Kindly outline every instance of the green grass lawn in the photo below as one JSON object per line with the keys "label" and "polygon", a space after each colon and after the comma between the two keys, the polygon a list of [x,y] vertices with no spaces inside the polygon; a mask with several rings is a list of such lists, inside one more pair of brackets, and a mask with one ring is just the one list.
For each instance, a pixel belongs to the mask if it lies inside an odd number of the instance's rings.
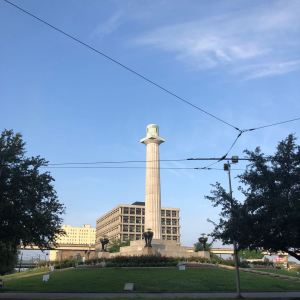
{"label": "green grass lawn", "polygon": [[2,276],[0,276],[1,278],[5,280],[12,279],[28,277],[34,276],[32,275],[42,274],[49,271],[49,268],[47,267],[40,267],[42,268],[37,268],[31,269],[27,271],[22,272],[18,272]]}
{"label": "green grass lawn", "polygon": [[[222,269],[189,269],[185,271],[180,271],[175,268],[105,268],[103,269],[71,269],[63,271],[58,271],[50,274],[50,280],[46,283],[42,281],[42,275],[33,275],[29,277],[16,278],[12,278],[5,283],[5,289],[11,291],[32,291],[55,292],[103,292],[107,291],[116,292],[122,292],[125,282],[131,282],[135,283],[135,291],[140,292],[148,291],[153,292],[170,291],[174,292],[193,291],[235,291],[235,276],[234,271]],[[300,282],[296,282],[241,272],[241,286],[243,291],[281,291],[296,290],[300,291]]]}
{"label": "green grass lawn", "polygon": [[300,278],[300,274],[296,274],[299,273],[299,270],[295,270],[295,269],[290,270],[278,269],[271,268],[269,269],[255,269],[256,271],[267,272],[283,275],[286,275]]}

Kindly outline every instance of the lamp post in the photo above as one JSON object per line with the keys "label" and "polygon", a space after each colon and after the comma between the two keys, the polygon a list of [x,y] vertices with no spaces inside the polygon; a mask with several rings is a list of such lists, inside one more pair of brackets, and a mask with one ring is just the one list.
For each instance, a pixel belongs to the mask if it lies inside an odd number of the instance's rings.
{"label": "lamp post", "polygon": [[[233,237],[234,260],[236,273],[236,282],[237,298],[242,298],[240,288],[240,278],[238,260],[237,247],[237,243]],[[231,180],[231,164],[229,160],[224,165],[224,170],[228,172],[229,184],[230,197],[231,205],[231,214],[233,217],[233,196]],[[232,156],[231,162],[234,164],[238,162],[238,156]]]}

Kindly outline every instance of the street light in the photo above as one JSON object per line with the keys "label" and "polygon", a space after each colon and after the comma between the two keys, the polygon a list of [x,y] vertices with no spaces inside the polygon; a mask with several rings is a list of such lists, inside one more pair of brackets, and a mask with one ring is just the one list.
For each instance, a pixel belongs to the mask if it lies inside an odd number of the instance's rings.
{"label": "street light", "polygon": [[[231,207],[231,214],[233,217],[233,196],[231,180],[231,164],[232,163],[233,164],[238,163],[238,156],[232,156],[231,163],[228,159],[227,163],[224,164],[224,170],[228,172],[229,184],[230,197]],[[243,297],[241,296],[240,285],[240,278],[238,260],[237,247],[237,243],[233,237],[234,258],[236,274],[236,281],[237,297],[239,298]]]}

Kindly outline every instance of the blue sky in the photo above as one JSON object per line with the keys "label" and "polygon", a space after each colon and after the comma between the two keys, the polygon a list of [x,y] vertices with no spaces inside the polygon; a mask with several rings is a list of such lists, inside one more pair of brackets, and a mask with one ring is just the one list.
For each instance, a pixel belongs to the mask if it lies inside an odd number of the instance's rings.
{"label": "blue sky", "polygon": [[[300,116],[300,39],[300,2],[295,0],[273,1],[128,1],[20,1],[14,0],[17,4],[111,56],[210,112],[241,128],[255,127]],[[11,128],[23,134],[29,155],[40,155],[53,163],[74,161],[145,160],[145,146],[138,142],[144,136],[147,123],[157,123],[160,127],[160,133],[166,140],[161,149],[161,159],[220,156],[224,154],[236,136],[235,130],[186,105],[101,57],[21,13],[0,0],[0,98],[1,108],[0,129]],[[89,223],[94,225],[97,217],[120,203],[130,203],[144,200],[145,171],[141,169],[51,169],[59,199],[66,205],[65,223],[75,225]],[[212,231],[207,217],[216,220],[218,212],[203,196],[209,194],[211,184],[219,181],[227,187],[227,175],[224,171],[161,170],[162,205],[181,208],[181,231],[183,244],[192,245],[201,233]],[[277,142],[291,133],[299,134],[300,122],[295,122],[244,134],[231,153],[243,156],[242,151],[260,146],[267,155],[273,153]],[[204,166],[202,162],[163,162],[163,167]],[[239,163],[238,168],[244,168],[245,164]]]}

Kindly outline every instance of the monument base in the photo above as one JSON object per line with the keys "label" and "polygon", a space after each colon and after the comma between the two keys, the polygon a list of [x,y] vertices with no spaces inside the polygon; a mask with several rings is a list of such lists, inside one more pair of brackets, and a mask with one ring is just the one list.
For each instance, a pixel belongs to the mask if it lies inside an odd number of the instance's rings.
{"label": "monument base", "polygon": [[[103,252],[99,252],[98,257],[101,258],[108,258],[118,256],[132,256],[153,255],[157,255],[169,257],[180,257],[184,258],[193,257],[201,257],[209,259],[211,254],[207,251],[200,251],[198,252],[192,251],[190,247],[184,247],[177,244],[176,241],[168,240],[163,240],[155,239],[151,241],[152,247],[145,247],[145,241],[143,240],[131,241],[129,246],[125,246],[120,248],[120,252],[114,253],[106,253],[103,257]],[[109,254],[109,256],[106,255]]]}

